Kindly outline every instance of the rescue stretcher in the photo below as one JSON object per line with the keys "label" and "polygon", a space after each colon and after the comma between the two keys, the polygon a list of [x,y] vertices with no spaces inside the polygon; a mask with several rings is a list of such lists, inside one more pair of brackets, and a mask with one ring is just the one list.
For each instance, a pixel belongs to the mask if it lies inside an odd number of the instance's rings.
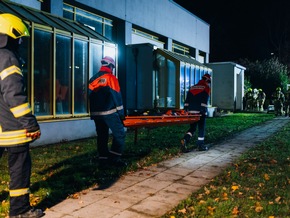
{"label": "rescue stretcher", "polygon": [[136,116],[126,116],[124,121],[123,122],[125,127],[134,129],[135,133],[135,137],[134,141],[135,145],[137,143],[138,129],[139,128],[146,127],[148,128],[153,127],[157,127],[173,125],[188,124],[192,123],[197,122],[201,119],[199,114],[194,114],[178,113],[172,115],[169,111],[163,115],[157,116],[150,116],[146,115]]}

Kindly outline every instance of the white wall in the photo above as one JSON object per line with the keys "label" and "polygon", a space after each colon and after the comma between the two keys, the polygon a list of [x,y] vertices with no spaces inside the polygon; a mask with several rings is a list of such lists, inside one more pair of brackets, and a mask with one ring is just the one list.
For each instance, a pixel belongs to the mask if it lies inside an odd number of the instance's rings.
{"label": "white wall", "polygon": [[209,53],[209,42],[210,26],[204,21],[194,15],[171,0],[95,0],[76,0],[85,5],[89,5],[89,6],[123,20],[172,39],[207,53]]}

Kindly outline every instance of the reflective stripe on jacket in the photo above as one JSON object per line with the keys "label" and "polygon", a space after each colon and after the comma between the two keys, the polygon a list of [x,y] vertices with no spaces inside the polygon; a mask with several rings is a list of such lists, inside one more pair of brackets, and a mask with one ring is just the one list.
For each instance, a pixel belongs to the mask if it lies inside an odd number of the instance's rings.
{"label": "reflective stripe on jacket", "polygon": [[27,97],[24,91],[23,75],[19,67],[19,63],[14,53],[8,50],[2,48],[0,51],[0,116],[0,146],[6,147],[9,146],[14,146],[32,141],[31,137],[26,137],[26,131],[32,132],[39,131],[39,126],[35,117],[32,113],[30,106],[28,102]]}
{"label": "reflective stripe on jacket", "polygon": [[117,113],[121,116],[124,116],[124,111],[121,92],[118,80],[112,73],[110,68],[102,66],[99,72],[91,78],[89,82],[90,100],[90,113],[91,117],[98,116],[102,116]]}

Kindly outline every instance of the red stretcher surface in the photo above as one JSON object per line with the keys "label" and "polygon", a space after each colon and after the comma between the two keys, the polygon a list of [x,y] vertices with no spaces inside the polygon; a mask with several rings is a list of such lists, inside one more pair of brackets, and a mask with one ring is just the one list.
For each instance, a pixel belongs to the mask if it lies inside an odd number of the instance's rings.
{"label": "red stretcher surface", "polygon": [[193,115],[165,115],[167,114],[160,116],[145,116],[147,115],[139,116],[126,116],[126,118],[123,122],[125,127],[130,128],[134,128],[135,130],[135,138],[134,142],[136,145],[137,141],[138,128],[145,127],[156,127],[172,125],[187,124],[188,124],[199,121],[200,120],[200,116],[199,114]]}

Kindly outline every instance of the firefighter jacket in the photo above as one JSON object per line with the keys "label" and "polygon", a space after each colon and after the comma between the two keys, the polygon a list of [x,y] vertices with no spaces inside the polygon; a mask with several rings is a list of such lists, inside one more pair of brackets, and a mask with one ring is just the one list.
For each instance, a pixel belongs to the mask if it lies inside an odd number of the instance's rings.
{"label": "firefighter jacket", "polygon": [[1,48],[0,51],[0,117],[0,147],[7,147],[21,145],[33,141],[31,137],[26,137],[26,132],[40,132],[38,123],[35,117],[32,113],[31,108],[28,102],[27,97],[24,91],[24,87],[23,76],[20,68],[19,67],[19,62],[13,52],[7,49]]}
{"label": "firefighter jacket", "polygon": [[119,114],[120,118],[124,118],[124,111],[121,92],[118,80],[112,73],[111,69],[105,66],[100,67],[100,71],[89,80],[89,89],[90,95],[89,93],[90,103],[90,115],[92,119],[97,116],[102,116],[109,115],[115,113]]}
{"label": "firefighter jacket", "polygon": [[184,106],[185,110],[186,110],[190,113],[197,113],[206,114],[207,112],[207,104],[209,99],[210,91],[210,87],[208,83],[204,80],[200,80],[197,84],[191,87],[187,94],[187,95]]}

